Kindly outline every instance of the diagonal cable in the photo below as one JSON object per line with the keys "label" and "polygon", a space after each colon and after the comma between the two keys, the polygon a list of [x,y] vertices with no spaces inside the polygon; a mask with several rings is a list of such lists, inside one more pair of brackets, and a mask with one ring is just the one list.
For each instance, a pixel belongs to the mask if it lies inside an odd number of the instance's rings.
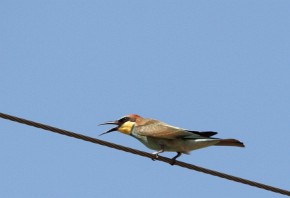
{"label": "diagonal cable", "polygon": [[[153,154],[138,150],[123,146],[94,138],[80,134],[65,130],[54,127],[40,123],[21,118],[14,116],[2,113],[0,113],[0,117],[9,120],[17,122],[42,129],[71,137],[98,144],[119,150],[135,154],[141,156],[146,157],[151,159],[155,157]],[[241,183],[266,190],[285,195],[290,196],[290,191],[271,186],[245,179],[227,174],[197,166],[179,161],[176,161],[175,165],[178,166],[201,172],[226,179],[240,183]],[[172,162],[170,158],[159,156],[156,160],[162,161],[169,164]]]}

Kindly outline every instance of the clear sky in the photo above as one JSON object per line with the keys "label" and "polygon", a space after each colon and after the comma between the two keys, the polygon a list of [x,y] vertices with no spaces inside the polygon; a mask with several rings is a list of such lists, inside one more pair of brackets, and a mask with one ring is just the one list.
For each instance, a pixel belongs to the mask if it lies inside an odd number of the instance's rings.
{"label": "clear sky", "polygon": [[[290,158],[289,149],[290,127],[290,0],[268,1],[238,1],[234,0],[208,1],[126,1],[72,1],[57,0],[45,1],[7,1],[0,2],[0,69],[1,85],[0,111],[145,151],[153,152],[131,137],[116,133],[97,137],[110,127],[96,125],[105,121],[113,120],[130,113],[136,113],[146,117],[156,118],[173,125],[194,130],[217,130],[219,138],[237,138],[245,143],[246,148],[214,147],[194,151],[189,155],[183,155],[179,160],[289,190]],[[254,197],[275,198],[281,195],[197,172],[184,169],[101,146],[0,119],[0,197],[10,198],[53,197],[149,197],[153,198],[168,197]],[[175,153],[165,153],[164,156],[173,157]]]}

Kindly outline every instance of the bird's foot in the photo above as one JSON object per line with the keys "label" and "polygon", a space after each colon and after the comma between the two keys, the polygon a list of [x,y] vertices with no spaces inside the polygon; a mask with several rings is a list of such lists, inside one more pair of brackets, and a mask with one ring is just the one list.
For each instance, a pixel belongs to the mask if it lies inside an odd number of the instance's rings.
{"label": "bird's foot", "polygon": [[176,163],[176,159],[172,159],[170,163],[171,166],[172,164],[172,166]]}
{"label": "bird's foot", "polygon": [[151,153],[156,156],[153,158],[151,158],[154,162],[157,158],[158,160],[159,154],[161,152],[158,151],[158,152]]}
{"label": "bird's foot", "polygon": [[157,159],[158,159],[160,153],[164,152],[164,145],[160,145],[161,149],[161,150],[158,151],[151,154],[155,155],[155,157],[154,158],[150,158],[154,161]]}
{"label": "bird's foot", "polygon": [[181,152],[177,152],[177,155],[172,158],[170,163],[172,166],[176,163],[176,159],[182,155],[182,153]]}

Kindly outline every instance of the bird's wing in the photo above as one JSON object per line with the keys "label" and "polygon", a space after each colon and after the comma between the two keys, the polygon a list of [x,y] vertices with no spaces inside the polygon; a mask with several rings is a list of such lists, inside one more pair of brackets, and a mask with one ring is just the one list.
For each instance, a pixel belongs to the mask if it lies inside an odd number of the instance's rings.
{"label": "bird's wing", "polygon": [[151,120],[147,121],[143,124],[135,127],[136,132],[140,135],[158,138],[169,139],[183,138],[190,139],[195,139],[208,138],[216,134],[216,132],[206,131],[208,132],[190,131],[169,125],[165,123],[155,120]]}
{"label": "bird's wing", "polygon": [[212,131],[199,131],[185,130],[191,133],[197,134],[203,137],[211,137],[219,133]]}

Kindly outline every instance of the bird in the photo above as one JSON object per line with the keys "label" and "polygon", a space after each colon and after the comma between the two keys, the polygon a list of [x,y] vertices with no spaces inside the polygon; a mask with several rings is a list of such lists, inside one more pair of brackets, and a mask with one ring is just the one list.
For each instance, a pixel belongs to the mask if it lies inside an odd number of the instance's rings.
{"label": "bird", "polygon": [[117,126],[103,133],[99,136],[106,134],[116,131],[118,131],[124,134],[129,135],[133,137],[138,140],[150,149],[155,150],[153,160],[157,159],[160,153],[162,153],[165,151],[178,153],[172,158],[171,166],[175,163],[177,158],[184,154],[189,154],[193,150],[199,149],[211,146],[224,146],[245,147],[245,145],[240,141],[236,139],[226,139],[214,138],[213,136],[217,134],[217,132],[211,131],[195,131],[173,126],[155,119],[148,118],[144,118],[139,115],[135,114],[130,114],[122,117],[114,121],[109,121],[98,125],[115,125]]}

